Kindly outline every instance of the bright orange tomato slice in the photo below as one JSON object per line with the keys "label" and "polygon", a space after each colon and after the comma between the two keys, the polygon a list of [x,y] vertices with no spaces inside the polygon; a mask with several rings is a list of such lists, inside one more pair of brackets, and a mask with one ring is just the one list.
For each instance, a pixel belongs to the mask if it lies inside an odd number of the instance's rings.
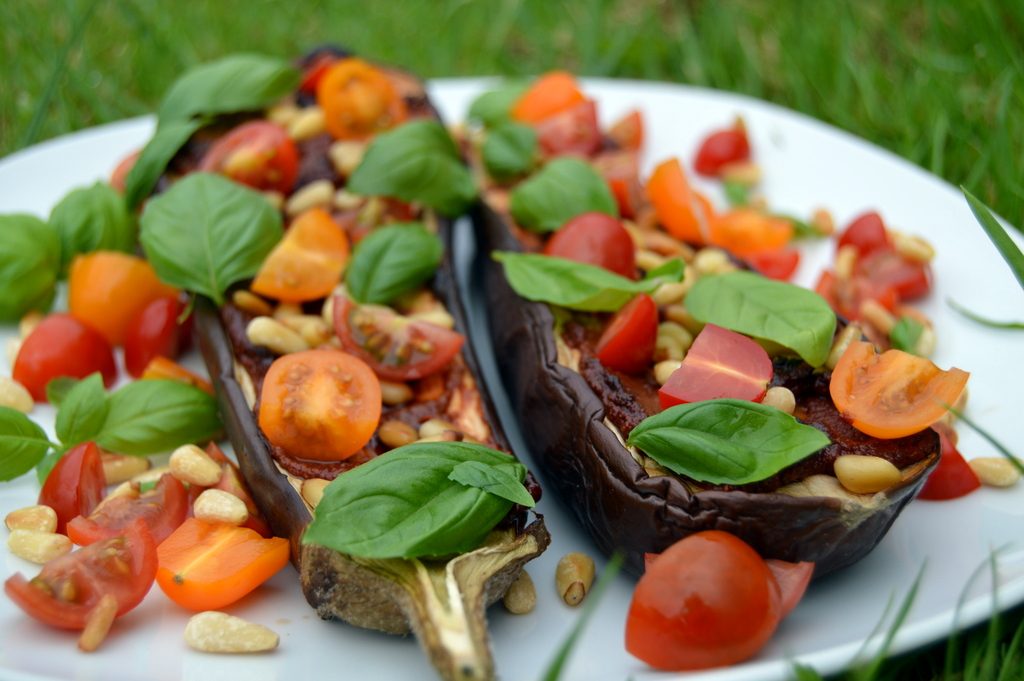
{"label": "bright orange tomato slice", "polygon": [[147,365],[142,374],[141,379],[163,379],[177,381],[198,388],[211,395],[215,396],[214,388],[209,381],[185,368],[172,360],[162,357],[156,357]]}
{"label": "bright orange tomato slice", "polygon": [[779,249],[789,243],[793,235],[792,223],[784,219],[769,216],[750,208],[738,208],[717,216],[712,223],[712,239],[713,243],[741,257],[756,253]]}
{"label": "bright orange tomato slice", "polygon": [[679,160],[673,158],[658,165],[649,179],[646,188],[646,192],[653,205],[659,222],[675,237],[693,244],[702,245],[712,242],[712,223],[714,219],[714,211],[709,199],[691,188]]}
{"label": "bright orange tomato slice", "polygon": [[331,135],[339,139],[361,139],[391,128],[405,120],[409,116],[406,104],[393,85],[385,72],[359,59],[347,58],[335,62],[321,77],[316,88],[318,104],[324,112],[326,126]]}
{"label": "bright orange tomato slice", "polygon": [[196,611],[219,609],[240,599],[274,575],[287,564],[289,557],[289,541],[281,538],[265,539],[251,529],[223,524],[215,524],[189,518],[157,547],[158,566],[156,579],[164,593],[180,606]]}
{"label": "bright orange tomato slice", "polygon": [[872,344],[856,340],[850,345],[833,371],[830,386],[830,392],[835,406],[854,427],[869,435],[884,439],[903,437],[922,431],[945,415],[947,405],[955,404],[965,386],[970,374],[959,369],[941,370],[928,360],[897,350],[889,350],[878,356]]}
{"label": "bright orange tomato slice", "polygon": [[109,251],[97,251],[92,253],[76,256],[72,262],[69,275],[69,307],[72,315],[100,332],[113,347],[123,345],[129,325],[142,309],[157,298],[177,295],[176,290],[162,283],[149,263],[142,259],[125,253]]}
{"label": "bright orange tomato slice", "polygon": [[536,123],[585,101],[585,97],[579,89],[573,75],[564,71],[552,71],[538,78],[531,86],[515,103],[511,111],[511,116],[514,120],[526,123]]}
{"label": "bright orange tomato slice", "polygon": [[303,213],[294,220],[283,238],[265,260],[251,286],[252,290],[261,295],[288,302],[302,302],[326,297],[339,282],[350,252],[349,241],[343,229],[333,220],[328,212],[321,208],[314,208]]}

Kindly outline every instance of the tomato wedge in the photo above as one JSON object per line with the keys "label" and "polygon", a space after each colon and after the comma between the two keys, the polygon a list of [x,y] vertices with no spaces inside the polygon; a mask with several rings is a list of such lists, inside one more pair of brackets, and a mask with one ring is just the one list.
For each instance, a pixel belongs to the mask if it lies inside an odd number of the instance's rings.
{"label": "tomato wedge", "polygon": [[103,471],[100,450],[93,441],[76,445],[58,460],[44,482],[40,492],[38,503],[53,508],[58,518],[57,532],[64,533],[67,523],[78,516],[90,514],[103,498],[106,483]]}
{"label": "tomato wedge", "polygon": [[178,321],[184,310],[184,304],[178,296],[165,296],[153,300],[140,311],[127,325],[124,343],[124,355],[125,365],[130,375],[136,378],[140,377],[152,359],[159,357],[174,359],[182,348],[183,325]]}
{"label": "tomato wedge", "polygon": [[883,221],[878,212],[870,211],[856,217],[844,230],[837,241],[837,250],[849,245],[855,247],[860,258],[868,255],[876,250],[891,247],[891,242]]}
{"label": "tomato wedge", "polygon": [[510,112],[513,119],[525,123],[536,123],[585,101],[585,97],[579,89],[574,76],[566,71],[553,71],[539,77],[523,95],[514,104]]}
{"label": "tomato wedge", "polygon": [[109,183],[113,189],[123,194],[125,192],[127,177],[131,171],[141,153],[141,148],[129,154],[121,160],[113,170],[110,177]]}
{"label": "tomato wedge", "polygon": [[732,163],[749,160],[751,153],[748,137],[742,122],[738,121],[732,128],[716,131],[707,136],[702,142],[698,150],[695,160],[695,169],[699,174],[710,177],[716,177],[720,175],[724,167]]}
{"label": "tomato wedge", "polygon": [[977,475],[960,453],[949,436],[946,428],[936,424],[935,429],[940,438],[941,447],[939,463],[929,475],[918,496],[922,499],[931,501],[950,500],[964,496],[979,488],[981,484]]}
{"label": "tomato wedge", "polygon": [[711,224],[712,243],[726,249],[740,257],[744,257],[755,253],[780,249],[791,241],[793,234],[792,223],[788,220],[769,216],[751,208],[737,208],[715,217]]}
{"label": "tomato wedge", "polygon": [[239,125],[214,143],[201,160],[199,170],[206,172],[219,173],[238,183],[260,190],[267,190],[287,193],[291,191],[297,179],[299,170],[299,153],[294,143],[281,126],[264,120],[256,120]]}
{"label": "tomato wedge", "polygon": [[795,248],[781,248],[777,249],[748,254],[744,258],[754,269],[764,276],[781,281],[789,281],[799,265],[800,259],[800,251]]}
{"label": "tomato wedge", "polygon": [[222,524],[212,524],[190,517],[157,548],[159,566],[156,573],[156,581],[167,596],[180,606],[193,610],[216,610],[237,601],[274,575],[287,564],[289,557],[289,542],[281,538],[265,539],[250,529]]}
{"label": "tomato wedge", "polygon": [[214,388],[209,381],[183,367],[179,364],[167,358],[158,356],[152,359],[142,373],[141,379],[161,379],[177,381],[198,388],[215,397]]}
{"label": "tomato wedge", "polygon": [[600,173],[607,183],[618,205],[620,215],[625,219],[634,219],[638,214],[643,202],[643,187],[639,178],[639,161],[638,154],[635,150],[621,149],[623,150],[603,151],[590,160],[591,165]]}
{"label": "tomato wedge", "polygon": [[277,244],[263,263],[251,286],[255,293],[282,301],[298,303],[327,297],[339,282],[349,255],[349,241],[343,229],[333,220],[328,212],[321,208],[314,208],[304,212],[293,221],[281,242]]}
{"label": "tomato wedge", "polygon": [[155,543],[160,543],[185,520],[188,509],[187,493],[183,484],[170,474],[163,474],[153,489],[140,494],[136,485],[131,493],[104,501],[89,514],[76,517],[66,524],[68,537],[76,544],[83,546],[124,533],[125,528],[137,519],[143,519]]}
{"label": "tomato wedge", "polygon": [[659,222],[675,237],[690,243],[700,245],[710,243],[712,235],[711,227],[714,216],[713,206],[706,197],[692,189],[678,159],[671,159],[658,165],[650,177],[646,186],[646,193],[653,205]]}
{"label": "tomato wedge", "polygon": [[340,139],[363,139],[396,126],[408,117],[408,108],[385,72],[360,59],[352,58],[343,58],[332,64],[320,77],[316,87],[317,103],[324,112],[326,128],[333,137]]}
{"label": "tomato wedge", "polygon": [[639,110],[633,109],[612,124],[608,131],[608,136],[619,148],[629,150],[638,151],[642,148],[645,137],[645,133],[643,117]]}
{"label": "tomato wedge", "polygon": [[596,355],[603,365],[609,368],[629,373],[639,373],[649,368],[652,362],[657,338],[658,315],[657,306],[651,296],[644,294],[639,294],[614,315],[609,325],[602,334],[596,346]]}
{"label": "tomato wedge", "polygon": [[68,314],[54,313],[44,318],[24,340],[17,354],[12,371],[13,378],[26,387],[36,402],[47,402],[46,385],[57,377],[84,378],[96,372],[102,373],[104,385],[109,389],[117,379],[117,369],[112,349],[106,339],[97,331]]}
{"label": "tomato wedge", "polygon": [[884,439],[899,438],[922,431],[940,419],[947,412],[947,405],[955,404],[966,385],[969,374],[955,367],[945,372],[926,359],[897,350],[889,350],[878,356],[872,344],[855,340],[847,349],[834,369],[830,383],[830,393],[836,407],[855,428],[869,435]]}
{"label": "tomato wedge", "polygon": [[544,247],[544,254],[595,265],[630,279],[636,279],[635,247],[632,238],[619,220],[604,213],[592,212],[579,215],[566,222],[552,237]]}
{"label": "tomato wedge", "polygon": [[857,260],[854,270],[854,278],[868,282],[883,289],[891,289],[900,301],[914,300],[928,294],[931,288],[931,271],[927,264],[906,259],[892,249],[878,248],[865,257]]}
{"label": "tomato wedge", "polygon": [[597,117],[596,104],[591,100],[586,100],[534,123],[540,148],[546,156],[574,155],[587,157],[599,151],[603,143]]}

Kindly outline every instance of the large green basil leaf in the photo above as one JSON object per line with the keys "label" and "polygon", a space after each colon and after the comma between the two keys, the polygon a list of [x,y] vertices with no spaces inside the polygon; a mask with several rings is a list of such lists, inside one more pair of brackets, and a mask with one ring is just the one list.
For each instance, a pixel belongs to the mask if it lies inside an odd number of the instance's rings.
{"label": "large green basil leaf", "polygon": [[126,385],[110,395],[108,412],[102,428],[94,440],[104,449],[124,454],[146,455],[169,451],[179,446],[211,439],[221,428],[215,398],[203,391],[190,385],[175,381],[158,379],[142,379]]}
{"label": "large green basil leaf", "polygon": [[8,407],[0,407],[0,481],[12,480],[31,470],[44,456],[51,447],[44,430],[24,414]]}
{"label": "large green basil leaf", "polygon": [[525,470],[520,475],[518,469],[514,474],[502,467],[496,467],[475,460],[463,462],[455,466],[449,475],[449,479],[458,483],[480,489],[528,508],[534,507],[536,502],[523,485]]}
{"label": "large green basil leaf", "polygon": [[387,304],[402,294],[415,289],[434,275],[443,255],[443,246],[439,238],[430,232],[421,223],[398,223],[374,230],[356,245],[346,271],[346,288],[355,300],[361,303]]}
{"label": "large green basil leaf", "polygon": [[422,203],[452,217],[459,214],[477,197],[477,190],[469,171],[462,161],[458,149],[442,125],[434,120],[421,120],[407,123],[376,137],[370,144],[361,162],[349,179],[348,190],[360,195],[396,197],[406,201]]}
{"label": "large green basil leaf", "polygon": [[55,432],[63,446],[68,447],[93,439],[103,428],[109,409],[109,405],[102,378],[99,373],[95,373],[76,383],[63,397],[56,417]]}
{"label": "large green basil leaf", "polygon": [[149,201],[141,219],[141,242],[148,258],[161,280],[170,285],[208,296],[221,305],[224,301],[223,294],[231,284],[255,275],[266,257],[281,238],[283,232],[280,213],[259,193],[217,175],[194,172],[175,184],[165,193]]}
{"label": "large green basil leaf", "polygon": [[189,119],[161,124],[144,148],[130,170],[126,179],[125,202],[130,209],[134,209],[150,194],[171,160],[190,138],[205,122],[200,119]]}
{"label": "large green basil leaf", "polygon": [[58,235],[51,225],[33,216],[25,214],[0,215],[0,322],[16,321],[30,310],[47,311],[52,303],[55,291],[60,259],[60,244]]}
{"label": "large green basil leaf", "polygon": [[466,462],[475,461],[523,481],[526,469],[509,455],[472,443],[451,442],[447,443],[416,443],[393,450],[338,476],[327,488],[303,537],[303,542],[321,545],[343,553],[366,558],[409,558],[445,556],[465,552],[477,547],[512,507],[512,502],[474,486],[468,486],[450,479],[453,469]]}
{"label": "large green basil leaf", "polygon": [[526,229],[538,232],[554,232],[575,216],[589,212],[600,212],[618,217],[617,204],[605,180],[586,162],[573,158],[561,158],[552,161],[534,175],[516,187],[510,194],[510,211],[517,224]]}
{"label": "large green basil leaf", "polygon": [[530,126],[509,122],[496,127],[487,133],[481,151],[484,164],[489,174],[499,181],[509,179],[527,174],[532,170],[538,157],[538,139],[536,131]]}
{"label": "large green basil leaf", "polygon": [[686,309],[701,322],[712,323],[740,333],[774,342],[793,351],[815,368],[824,364],[830,350],[836,326],[836,316],[826,301],[814,292],[795,285],[769,279],[753,273],[741,271],[699,278],[686,297]]}
{"label": "large green basil leaf", "polygon": [[816,428],[799,423],[795,418],[773,407],[742,400],[718,399],[675,406],[644,420],[631,432],[627,443],[637,447],[663,466],[676,473],[711,484],[743,485],[763,480],[829,445],[830,439]]}
{"label": "large green basil leaf", "polygon": [[76,189],[65,196],[52,210],[49,221],[58,234],[61,242],[61,275],[66,275],[69,264],[75,255],[99,250],[132,252],[136,243],[136,231],[133,218],[127,209],[124,198],[107,183],[98,182],[89,187]]}
{"label": "large green basil leaf", "polygon": [[489,128],[499,125],[509,120],[511,110],[515,103],[526,91],[530,87],[528,82],[510,82],[504,84],[498,89],[481,94],[470,105],[467,116],[468,121],[478,122]]}
{"label": "large green basil leaf", "polygon": [[510,285],[520,296],[529,300],[548,303],[580,311],[617,311],[639,293],[651,293],[664,283],[677,282],[683,279],[684,266],[681,260],[676,259],[652,272],[650,276],[640,281],[631,280],[597,266],[552,256],[498,251],[491,256],[504,265],[506,277]]}

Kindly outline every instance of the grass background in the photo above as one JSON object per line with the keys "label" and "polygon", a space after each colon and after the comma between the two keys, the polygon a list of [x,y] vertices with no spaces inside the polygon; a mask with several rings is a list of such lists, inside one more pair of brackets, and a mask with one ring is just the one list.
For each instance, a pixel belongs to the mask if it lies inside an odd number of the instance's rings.
{"label": "grass background", "polygon": [[[1024,224],[1024,1],[976,0],[961,3],[932,0],[791,1],[509,0],[310,1],[282,3],[252,0],[171,3],[141,0],[5,0],[0,3],[0,156],[58,134],[152,111],[169,83],[185,68],[231,52],[245,50],[292,56],[322,42],[338,42],[370,57],[403,66],[425,77],[536,73],[558,66],[582,74],[676,81],[741,92],[802,111],[889,149],[956,184],[963,184],[1016,226]],[[933,679],[952,669],[954,679],[992,678],[971,657],[995,656],[1003,665],[1006,680],[1024,678],[1020,651],[1009,650],[1010,635],[1021,630],[1021,608],[1016,609],[1002,635],[980,630],[956,646],[967,658],[945,665],[945,645],[893,661],[882,668],[882,678]]]}

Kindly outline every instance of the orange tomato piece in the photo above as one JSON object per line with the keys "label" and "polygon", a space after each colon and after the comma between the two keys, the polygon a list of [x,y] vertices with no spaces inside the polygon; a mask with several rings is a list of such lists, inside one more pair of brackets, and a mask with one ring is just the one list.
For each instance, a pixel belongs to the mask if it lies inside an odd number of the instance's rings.
{"label": "orange tomato piece", "polygon": [[715,217],[713,208],[709,200],[703,195],[692,189],[678,160],[674,158],[657,165],[646,186],[646,192],[653,205],[659,222],[676,238],[694,244],[700,245],[712,243],[712,224]]}
{"label": "orange tomato piece", "polygon": [[333,137],[340,139],[362,139],[395,126],[408,118],[408,111],[404,101],[385,72],[360,59],[346,58],[335,62],[320,78],[316,88],[317,102],[324,112],[326,128]]}
{"label": "orange tomato piece", "polygon": [[511,111],[511,116],[514,120],[525,123],[537,123],[555,114],[559,113],[585,101],[585,97],[579,89],[573,75],[564,71],[552,71],[538,78],[531,86],[515,103]]}
{"label": "orange tomato piece", "polygon": [[76,256],[72,262],[69,274],[69,308],[72,315],[80,321],[89,325],[101,333],[112,346],[122,346],[130,323],[149,303],[158,298],[178,295],[177,291],[161,282],[150,264],[141,258],[121,252],[97,251],[89,254]]}
{"label": "orange tomato piece", "polygon": [[642,113],[635,109],[626,114],[612,125],[607,134],[620,148],[628,150],[638,151],[642,148],[645,136],[645,128]]}
{"label": "orange tomato piece", "polygon": [[833,371],[830,383],[830,392],[835,406],[852,425],[860,431],[877,438],[888,439],[903,437],[922,431],[940,419],[947,412],[947,406],[956,403],[970,375],[956,367],[944,372],[929,360],[897,350],[889,350],[879,355],[871,343],[856,341],[851,343]]}
{"label": "orange tomato piece", "polygon": [[770,216],[750,208],[737,208],[715,217],[712,222],[711,229],[713,243],[741,257],[756,253],[779,249],[789,243],[793,235],[793,228],[790,221]]}
{"label": "orange tomato piece", "polygon": [[156,581],[167,596],[180,606],[196,611],[219,609],[242,598],[275,574],[287,564],[289,557],[289,541],[281,538],[264,538],[251,529],[189,518],[157,547],[158,566]]}
{"label": "orange tomato piece", "polygon": [[252,284],[251,288],[255,293],[287,302],[302,302],[327,297],[339,282],[349,255],[350,247],[346,233],[323,208],[313,208],[302,213],[294,220],[283,238],[264,261]]}
{"label": "orange tomato piece", "polygon": [[163,379],[177,381],[198,388],[211,395],[215,395],[214,389],[211,383],[202,377],[192,372],[170,359],[157,356],[147,365],[142,374],[141,379]]}
{"label": "orange tomato piece", "polygon": [[380,383],[372,369],[359,358],[341,351],[326,349],[287,354],[274,361],[264,379],[259,406],[259,425],[270,442],[301,458],[329,461],[344,460],[359,452],[372,436],[379,422],[382,405]]}

